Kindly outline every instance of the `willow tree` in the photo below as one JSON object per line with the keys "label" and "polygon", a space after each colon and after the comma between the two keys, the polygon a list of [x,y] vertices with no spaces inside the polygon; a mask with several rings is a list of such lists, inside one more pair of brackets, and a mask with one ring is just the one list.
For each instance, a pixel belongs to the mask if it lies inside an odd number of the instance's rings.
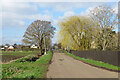
{"label": "willow tree", "polygon": [[120,31],[116,34],[118,34],[118,48],[120,51]]}
{"label": "willow tree", "polygon": [[96,22],[97,25],[95,26],[99,29],[98,33],[95,38],[96,38],[96,42],[98,45],[99,46],[100,46],[102,50],[107,50],[105,49],[111,46],[109,45],[111,42],[113,38],[114,40],[114,33],[113,35],[114,31],[113,30],[115,29],[118,23],[118,16],[115,12],[115,10],[110,7],[106,5],[102,5],[102,6],[95,7],[94,9],[90,11],[90,15],[92,20],[95,22]]}
{"label": "willow tree", "polygon": [[91,45],[92,37],[91,37],[95,31],[94,23],[92,23],[91,19],[89,17],[81,16],[73,16],[66,18],[59,22],[58,25],[60,29],[58,38],[59,40],[59,41],[64,48],[67,48],[77,50],[85,50],[89,49]]}
{"label": "willow tree", "polygon": [[[41,52],[40,55],[42,54],[42,50],[44,46],[42,45],[48,41],[46,40],[45,39],[51,39],[53,37],[55,28],[51,25],[51,22],[47,21],[35,20],[37,21],[35,21],[31,24],[29,26],[26,30],[23,37],[25,39],[21,40],[26,44],[29,44],[30,45],[34,44],[38,45],[39,48]],[[50,42],[46,44],[52,44]],[[46,42],[43,41],[45,40]]]}

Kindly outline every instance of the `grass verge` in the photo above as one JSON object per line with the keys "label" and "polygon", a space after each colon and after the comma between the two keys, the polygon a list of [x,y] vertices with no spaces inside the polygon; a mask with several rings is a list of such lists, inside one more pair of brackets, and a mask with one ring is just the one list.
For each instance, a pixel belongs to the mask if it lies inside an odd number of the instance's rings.
{"label": "grass verge", "polygon": [[78,60],[80,60],[86,63],[90,64],[94,66],[103,68],[114,71],[120,71],[120,67],[116,66],[106,63],[105,63],[101,61],[97,61],[95,60],[82,58],[74,55],[65,51],[64,51],[66,55],[68,55]]}
{"label": "grass verge", "polygon": [[9,64],[3,64],[2,67],[2,76],[3,80],[5,78],[45,78],[46,76],[47,69],[50,61],[52,57],[52,52],[50,51],[46,52],[49,54],[44,55],[38,59],[34,62],[21,62],[21,60],[24,60],[29,58],[29,56],[21,59],[19,59],[16,61]]}

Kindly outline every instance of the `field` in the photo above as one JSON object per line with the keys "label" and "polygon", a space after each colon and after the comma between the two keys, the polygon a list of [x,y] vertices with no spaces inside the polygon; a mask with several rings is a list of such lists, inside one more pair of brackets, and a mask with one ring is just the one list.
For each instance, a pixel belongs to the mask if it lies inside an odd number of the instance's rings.
{"label": "field", "polygon": [[35,54],[39,54],[39,51],[2,51],[0,55],[24,55]]}
{"label": "field", "polygon": [[28,55],[32,55],[39,54],[39,51],[2,51],[2,54],[1,52],[0,57],[3,57],[1,58],[2,60],[1,59],[2,63],[6,63],[11,61],[12,60],[13,60],[24,57]]}
{"label": "field", "polygon": [[19,58],[23,57],[25,56],[20,56],[10,55],[0,55],[1,56],[2,56],[2,61],[1,59],[2,63],[6,63]]}
{"label": "field", "polygon": [[[52,52],[48,51],[47,54],[48,55],[44,55],[39,58],[36,58],[35,55],[32,54],[38,54],[36,53],[30,53],[30,55],[25,56],[27,57],[21,58],[15,61],[8,64],[2,64],[2,77],[3,79],[8,78],[12,78],[16,79],[17,78],[22,78],[20,79],[25,78],[45,78],[46,76],[47,69],[50,61],[52,57]],[[25,53],[23,54],[27,54],[29,53]]]}

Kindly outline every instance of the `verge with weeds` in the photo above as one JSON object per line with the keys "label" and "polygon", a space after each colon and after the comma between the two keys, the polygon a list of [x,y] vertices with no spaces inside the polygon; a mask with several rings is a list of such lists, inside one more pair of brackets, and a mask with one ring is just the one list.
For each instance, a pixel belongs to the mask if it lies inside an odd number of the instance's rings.
{"label": "verge with weeds", "polygon": [[45,78],[46,76],[47,69],[50,61],[52,57],[52,52],[50,51],[48,51],[46,55],[41,56],[40,58],[35,61],[28,61],[28,59],[33,59],[31,58],[35,56],[34,55],[30,56],[27,56],[23,58],[19,59],[16,61],[9,64],[3,64],[2,67],[2,78]]}

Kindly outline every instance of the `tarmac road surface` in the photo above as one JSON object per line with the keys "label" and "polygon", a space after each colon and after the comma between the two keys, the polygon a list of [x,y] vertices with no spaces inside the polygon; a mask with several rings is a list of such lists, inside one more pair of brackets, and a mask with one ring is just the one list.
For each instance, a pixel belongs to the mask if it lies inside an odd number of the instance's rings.
{"label": "tarmac road surface", "polygon": [[64,54],[65,53],[54,53],[53,55],[52,62],[49,66],[47,74],[47,78],[118,78],[118,74],[119,73],[110,71],[95,67],[89,65],[82,62],[78,60],[76,60],[73,58],[69,56]]}

